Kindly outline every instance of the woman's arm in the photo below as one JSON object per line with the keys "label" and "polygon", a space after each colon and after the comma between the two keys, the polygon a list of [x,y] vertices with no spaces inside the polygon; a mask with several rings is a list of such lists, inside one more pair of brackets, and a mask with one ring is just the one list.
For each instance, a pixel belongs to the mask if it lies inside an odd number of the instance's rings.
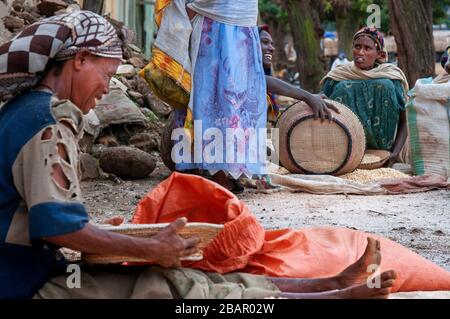
{"label": "woman's arm", "polygon": [[43,241],[62,247],[66,247],[78,251],[91,254],[112,255],[135,257],[153,261],[158,264],[164,267],[177,267],[181,266],[179,258],[188,256],[195,252],[198,239],[194,238],[185,239],[179,236],[178,232],[186,225],[187,221],[185,218],[181,218],[171,224],[152,237],[148,238],[138,238],[106,231],[99,228],[91,224],[87,224],[81,230],[63,235],[50,237],[42,238]]}
{"label": "woman's arm", "polygon": [[311,108],[313,110],[315,119],[321,118],[322,119],[327,119],[327,117],[330,121],[333,117],[331,111],[332,110],[338,113],[340,112],[333,104],[328,104],[324,101],[325,95],[318,95],[312,94],[302,89],[297,88],[283,81],[271,76],[266,76],[267,88],[268,92],[273,93],[278,95],[290,97],[298,100],[306,102]]}
{"label": "woman's arm", "polygon": [[391,156],[388,165],[391,166],[396,162],[402,149],[404,146],[407,139],[408,133],[407,126],[406,111],[401,111],[399,121],[397,134],[396,139],[392,148],[391,152]]}

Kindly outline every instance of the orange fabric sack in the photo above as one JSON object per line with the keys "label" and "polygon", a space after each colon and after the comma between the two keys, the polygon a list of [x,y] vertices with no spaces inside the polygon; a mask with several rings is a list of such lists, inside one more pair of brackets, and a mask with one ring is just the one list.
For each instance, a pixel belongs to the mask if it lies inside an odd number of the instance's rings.
{"label": "orange fabric sack", "polygon": [[214,241],[204,251],[203,261],[184,263],[184,266],[197,269],[222,273],[237,271],[280,277],[316,278],[332,276],[340,272],[352,263],[358,260],[364,251],[368,236],[381,239],[382,254],[381,270],[396,270],[399,276],[392,291],[435,291],[450,290],[450,272],[423,258],[405,247],[384,238],[358,231],[342,228],[322,227],[298,230],[264,230],[250,210],[229,191],[206,179],[197,176],[174,173],[155,188],[138,204],[132,223],[169,223],[180,217],[187,217],[189,222],[202,222],[224,224],[224,228]]}

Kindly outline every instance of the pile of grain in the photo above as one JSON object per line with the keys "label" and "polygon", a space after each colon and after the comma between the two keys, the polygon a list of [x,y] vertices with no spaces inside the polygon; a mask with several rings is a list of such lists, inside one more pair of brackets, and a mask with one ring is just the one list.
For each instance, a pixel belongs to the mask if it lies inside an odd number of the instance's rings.
{"label": "pile of grain", "polygon": [[395,179],[406,178],[411,177],[399,171],[389,168],[381,168],[374,170],[361,170],[359,169],[351,173],[345,175],[340,177],[352,181],[363,183],[368,183],[373,182],[384,179]]}

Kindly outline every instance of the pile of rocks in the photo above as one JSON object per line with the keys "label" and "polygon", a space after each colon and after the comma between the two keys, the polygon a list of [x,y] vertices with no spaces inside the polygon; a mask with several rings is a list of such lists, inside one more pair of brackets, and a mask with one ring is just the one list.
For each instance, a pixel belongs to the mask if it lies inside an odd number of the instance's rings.
{"label": "pile of rocks", "polygon": [[[125,49],[124,56],[126,63],[120,66],[117,73],[117,79],[126,86],[128,95],[142,108],[146,108],[150,110],[159,117],[167,118],[171,111],[171,107],[166,104],[157,98],[151,91],[148,85],[144,79],[138,75],[139,71],[146,66],[149,62],[143,54],[140,48],[132,44],[128,44]],[[144,114],[148,114],[148,110],[143,110]]]}
{"label": "pile of rocks", "polygon": [[[143,178],[149,175],[155,167],[155,163],[160,160],[159,150],[162,130],[171,110],[169,106],[153,95],[144,79],[139,76],[139,72],[148,62],[141,49],[132,44],[127,44],[124,54],[124,63],[119,68],[111,84],[111,93],[113,97],[104,96],[95,110],[98,114],[102,112],[102,107],[105,109],[114,108],[113,116],[94,116],[98,121],[91,126],[91,130],[87,129],[80,145],[83,153],[81,157],[81,166],[84,179],[93,179],[101,177],[112,177],[116,180],[115,176],[130,179]],[[49,16],[70,13],[81,9],[79,4],[72,0],[0,0],[0,44],[8,41],[27,26]],[[115,102],[118,95],[121,102]],[[123,23],[109,19],[118,24]]]}
{"label": "pile of rocks", "polygon": [[[86,134],[82,144],[82,150],[98,159],[100,169],[98,174],[85,174],[96,170],[91,166],[96,162],[84,156],[85,161],[81,161],[84,178],[94,178],[101,177],[103,172],[126,179],[134,179],[145,178],[154,170],[156,162],[160,162],[161,136],[163,128],[171,111],[169,106],[154,96],[145,80],[138,75],[139,71],[147,65],[148,61],[139,48],[132,44],[128,44],[125,49],[124,56],[125,61],[119,68],[111,86],[110,93],[101,100],[95,111],[100,119],[101,131],[94,135]],[[108,109],[108,120],[102,117],[102,108]],[[142,114],[142,121],[139,115],[136,109]],[[128,111],[122,113],[120,108]],[[116,101],[115,105],[111,105],[112,101]]]}
{"label": "pile of rocks", "polygon": [[25,27],[38,21],[45,17],[67,13],[69,13],[80,9],[80,7],[76,1],[66,0],[43,0],[34,5],[35,1],[14,0],[9,8],[8,15],[4,16],[2,20],[5,29],[10,32],[9,37],[13,36]]}

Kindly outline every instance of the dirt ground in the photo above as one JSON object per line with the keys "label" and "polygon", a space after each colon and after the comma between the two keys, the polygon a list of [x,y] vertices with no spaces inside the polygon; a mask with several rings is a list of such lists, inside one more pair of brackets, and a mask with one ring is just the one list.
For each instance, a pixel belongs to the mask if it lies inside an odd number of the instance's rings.
{"label": "dirt ground", "polygon": [[[418,194],[391,196],[352,196],[338,195],[328,196],[284,192],[272,194],[261,194],[251,189],[238,197],[245,202],[258,217],[263,226],[270,229],[291,228],[299,229],[314,226],[335,226],[352,228],[384,236],[402,244],[428,259],[436,263],[450,271],[450,191],[437,191]],[[147,179],[136,181],[123,181],[119,183],[107,180],[83,181],[82,186],[85,202],[90,211],[92,219],[96,222],[100,222],[106,218],[117,215],[123,215],[129,222],[136,206],[142,197],[171,173],[159,162],[157,168]]]}

